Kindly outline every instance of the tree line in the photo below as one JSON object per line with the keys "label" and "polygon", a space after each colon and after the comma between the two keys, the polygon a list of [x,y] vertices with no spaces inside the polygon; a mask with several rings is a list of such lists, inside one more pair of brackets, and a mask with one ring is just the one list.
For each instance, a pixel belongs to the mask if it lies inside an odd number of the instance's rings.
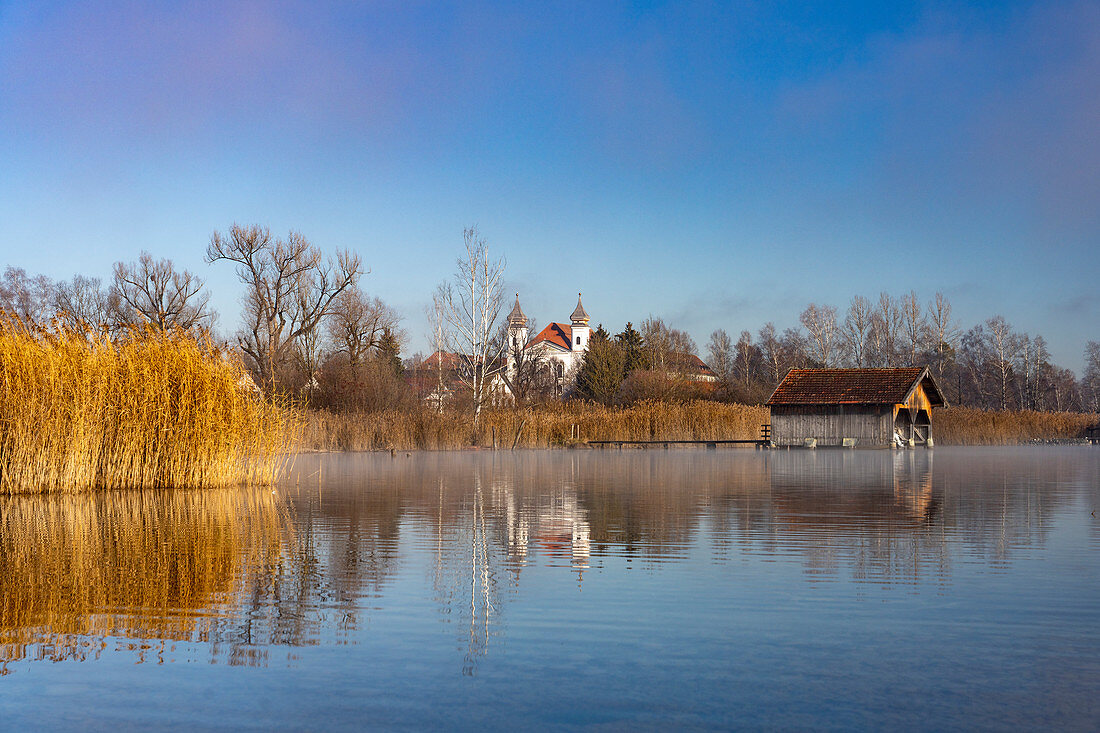
{"label": "tree line", "polygon": [[996,315],[965,330],[953,319],[951,302],[940,292],[925,304],[914,291],[896,297],[883,291],[875,301],[857,294],[842,314],[835,306],[810,303],[800,314],[799,325],[780,332],[770,321],[754,334],[744,329],[736,342],[722,328],[713,332],[706,347],[710,366],[720,377],[724,399],[758,404],[767,397],[790,368],[929,366],[951,404],[993,410],[1022,409],[1044,411],[1098,411],[1100,407],[1100,343],[1090,340],[1085,347],[1085,371],[1079,380],[1072,370],[1053,364],[1045,338],[1015,329],[1003,316]]}
{"label": "tree line", "polygon": [[[558,398],[562,379],[550,363],[524,352],[522,344],[510,343],[503,313],[504,258],[493,259],[476,228],[467,228],[456,273],[436,289],[430,309],[434,357],[401,358],[407,337],[397,311],[361,288],[364,269],[360,256],[346,250],[327,255],[295,231],[277,238],[266,227],[233,225],[225,233],[214,232],[204,254],[207,263],[232,265],[243,288],[240,328],[226,341],[241,355],[261,390],[318,406],[354,411],[419,406],[430,392],[443,395],[445,373],[461,384],[476,420],[482,406],[500,396],[494,389],[503,381],[518,404],[530,404]],[[964,330],[953,317],[951,303],[941,292],[925,303],[913,291],[900,295],[854,296],[843,314],[835,306],[811,303],[799,315],[799,324],[781,331],[769,321],[755,333],[743,329],[735,342],[723,328],[712,332],[704,356],[717,381],[702,380],[696,344],[688,334],[652,316],[613,335],[600,324],[592,333],[586,358],[574,376],[572,396],[608,404],[627,404],[645,399],[683,400],[701,398],[758,405],[765,401],[790,368],[929,366],[951,404],[997,410],[1100,411],[1100,342],[1088,341],[1082,378],[1052,362],[1045,338],[1018,331],[999,314]],[[143,251],[135,262],[115,262],[109,282],[81,275],[60,282],[8,266],[0,279],[0,308],[8,317],[41,327],[90,328],[113,332],[135,327],[172,328],[211,334],[216,318],[203,279]],[[427,369],[436,387],[421,378]],[[443,353],[450,353],[453,363],[443,364]]]}
{"label": "tree line", "polygon": [[[400,326],[400,316],[379,298],[370,296],[359,286],[364,272],[360,256],[346,250],[329,257],[297,232],[275,237],[266,227],[233,225],[226,233],[214,232],[205,254],[206,262],[232,264],[245,291],[241,301],[241,325],[226,343],[241,356],[263,393],[322,406],[340,406],[349,409],[373,409],[407,404],[413,398],[406,387],[400,355],[405,335]],[[115,262],[109,282],[77,274],[71,279],[56,281],[9,266],[0,277],[0,309],[6,317],[43,330],[88,329],[114,334],[135,328],[178,329],[211,338],[217,314],[209,307],[210,297],[203,279],[165,259],[156,259],[144,251],[135,262]]]}

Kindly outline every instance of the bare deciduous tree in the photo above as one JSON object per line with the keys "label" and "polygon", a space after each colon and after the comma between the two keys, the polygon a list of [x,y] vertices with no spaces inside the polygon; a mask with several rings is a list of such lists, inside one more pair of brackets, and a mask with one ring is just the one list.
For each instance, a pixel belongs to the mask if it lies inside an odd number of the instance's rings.
{"label": "bare deciduous tree", "polygon": [[109,329],[115,328],[122,320],[123,306],[116,292],[103,287],[101,279],[75,275],[71,280],[58,282],[53,290],[53,305],[58,317],[70,328],[75,328],[82,324]]}
{"label": "bare deciduous tree", "polygon": [[822,367],[830,367],[834,365],[835,343],[837,331],[837,311],[836,307],[811,303],[800,315],[800,321],[806,329],[814,348],[814,354],[816,359]]}
{"label": "bare deciduous tree", "polygon": [[881,292],[874,315],[870,341],[871,340],[873,355],[872,363],[877,366],[892,367],[897,365],[899,335],[901,327],[902,316],[896,301],[887,292]]}
{"label": "bare deciduous tree", "polygon": [[709,365],[723,383],[730,384],[733,378],[734,362],[734,347],[729,335],[722,329],[717,329],[711,335],[707,347]]}
{"label": "bare deciduous tree", "polygon": [[683,356],[696,354],[696,343],[686,332],[667,326],[662,319],[651,316],[642,323],[641,334],[648,363],[650,368],[673,371],[686,365]]}
{"label": "bare deciduous tree", "polygon": [[952,320],[951,315],[952,311],[951,304],[942,292],[937,292],[934,299],[928,306],[928,319],[937,360],[935,365],[938,377],[943,378],[948,357],[956,350],[959,337],[959,330]]}
{"label": "bare deciduous tree", "polygon": [[1013,332],[1010,325],[1003,316],[997,315],[987,320],[985,324],[987,329],[989,346],[994,359],[994,368],[999,379],[1000,389],[1000,409],[1005,410],[1008,406],[1009,383],[1012,372],[1012,361],[1019,348],[1019,339]]}
{"label": "bare deciduous tree", "polygon": [[293,356],[298,340],[315,331],[329,312],[334,299],[357,282],[361,272],[360,257],[346,250],[339,251],[335,259],[327,258],[300,234],[291,232],[285,240],[272,237],[268,228],[257,226],[244,227],[234,224],[226,237],[215,231],[207,249],[206,260],[211,263],[222,260],[236,263],[238,278],[247,286],[243,302],[244,328],[238,336],[238,345],[251,360],[265,389],[270,393],[276,390],[277,370]]}
{"label": "bare deciduous tree", "polygon": [[770,322],[758,331],[759,342],[772,384],[773,389],[785,374],[784,364],[785,359],[780,339],[777,334],[774,324]]}
{"label": "bare deciduous tree", "polygon": [[[500,372],[518,407],[546,400],[556,395],[559,382],[556,369],[562,365],[547,358],[536,349],[526,349],[524,344],[518,340],[514,342],[508,341],[508,323],[504,322],[497,337],[508,342],[506,350],[511,367]],[[538,333],[538,327],[534,318],[527,317],[526,326],[530,332]]]}
{"label": "bare deciduous tree", "polygon": [[464,229],[464,255],[459,258],[453,280],[440,284],[435,296],[443,323],[442,339],[450,351],[457,354],[463,365],[457,375],[469,389],[472,398],[473,424],[476,431],[483,405],[490,399],[493,380],[504,370],[505,360],[501,358],[507,345],[507,339],[498,338],[498,322],[504,301],[503,286],[504,258],[490,259],[488,244],[480,236],[475,226]]}
{"label": "bare deciduous tree", "polygon": [[852,364],[859,368],[866,367],[869,338],[872,327],[872,306],[868,299],[857,294],[852,299],[845,317],[842,333],[844,348]]}
{"label": "bare deciduous tree", "polygon": [[384,332],[388,329],[395,333],[400,319],[399,315],[379,298],[370,298],[356,285],[345,290],[333,299],[328,320],[328,330],[338,350],[346,354],[351,364],[356,365],[364,359],[370,350],[376,348]]}
{"label": "bare deciduous tree", "polygon": [[1094,412],[1100,412],[1100,342],[1091,340],[1086,343],[1084,351],[1085,365],[1081,383],[1082,400],[1087,408]]}
{"label": "bare deciduous tree", "polygon": [[743,329],[735,348],[734,370],[742,389],[747,391],[755,378],[762,362],[761,350],[753,343],[751,333]]}
{"label": "bare deciduous tree", "polygon": [[900,311],[902,319],[902,329],[908,349],[907,366],[916,366],[924,344],[927,340],[929,328],[915,290],[903,295],[900,300]]}
{"label": "bare deciduous tree", "polygon": [[114,291],[129,316],[160,329],[179,328],[185,330],[210,327],[216,315],[209,309],[209,294],[202,291],[203,281],[187,270],[178,271],[169,259],[154,260],[150,253],[142,251],[136,263],[116,262],[114,266]]}
{"label": "bare deciduous tree", "polygon": [[0,281],[0,309],[26,323],[43,325],[53,315],[51,305],[54,284],[45,275],[29,276],[24,269],[7,266]]}

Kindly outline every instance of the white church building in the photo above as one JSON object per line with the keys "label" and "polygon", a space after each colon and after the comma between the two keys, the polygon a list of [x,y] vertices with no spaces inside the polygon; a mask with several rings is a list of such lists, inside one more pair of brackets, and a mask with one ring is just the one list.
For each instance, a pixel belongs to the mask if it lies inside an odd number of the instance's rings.
{"label": "white church building", "polygon": [[513,308],[508,317],[508,335],[510,343],[506,368],[509,375],[514,375],[516,371],[517,353],[522,353],[523,358],[537,359],[549,367],[555,382],[558,396],[568,392],[575,382],[577,374],[588,348],[591,331],[589,317],[582,304],[579,292],[577,305],[570,317],[570,324],[553,322],[547,325],[533,338],[528,341],[527,319],[520,306],[518,293]]}

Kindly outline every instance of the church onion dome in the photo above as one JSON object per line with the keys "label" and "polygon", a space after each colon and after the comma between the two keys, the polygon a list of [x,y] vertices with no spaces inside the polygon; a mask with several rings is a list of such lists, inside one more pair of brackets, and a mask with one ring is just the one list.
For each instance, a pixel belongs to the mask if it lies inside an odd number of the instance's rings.
{"label": "church onion dome", "polygon": [[510,326],[517,327],[526,327],[527,319],[521,309],[517,292],[515,304],[508,317],[508,322]]}
{"label": "church onion dome", "polygon": [[586,311],[585,311],[581,302],[581,294],[578,292],[578,303],[575,309],[571,315],[571,320],[574,325],[587,325],[589,321],[589,317]]}

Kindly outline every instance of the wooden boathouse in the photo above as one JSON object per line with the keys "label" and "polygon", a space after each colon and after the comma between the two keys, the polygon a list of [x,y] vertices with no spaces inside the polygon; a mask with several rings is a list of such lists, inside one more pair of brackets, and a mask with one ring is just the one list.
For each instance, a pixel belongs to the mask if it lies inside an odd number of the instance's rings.
{"label": "wooden boathouse", "polygon": [[933,446],[932,408],[947,405],[942,393],[926,366],[910,368],[856,369],[792,369],[776,389],[767,403],[771,411],[771,442],[778,447],[804,446],[809,447],[842,446],[852,447]]}

